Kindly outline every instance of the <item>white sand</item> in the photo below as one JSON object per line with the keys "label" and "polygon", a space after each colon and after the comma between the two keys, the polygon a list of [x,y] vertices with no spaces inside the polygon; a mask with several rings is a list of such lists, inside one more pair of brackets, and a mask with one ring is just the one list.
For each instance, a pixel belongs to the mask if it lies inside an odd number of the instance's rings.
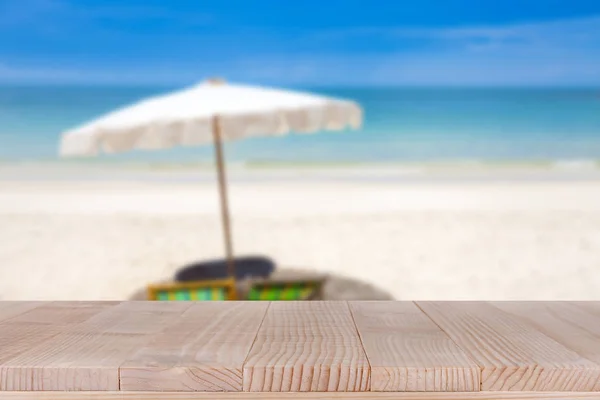
{"label": "white sand", "polygon": [[[232,179],[231,192],[236,254],[268,254],[282,266],[303,268],[355,279],[371,284],[398,299],[562,299],[600,300],[600,180],[535,180],[531,181],[480,179],[468,183],[455,178],[430,181],[299,179],[293,181],[282,176],[265,180]],[[125,299],[149,282],[169,278],[178,267],[190,261],[223,256],[223,251],[215,184],[211,179],[186,183],[70,180],[38,181],[24,179],[2,180],[0,175],[0,300]]]}

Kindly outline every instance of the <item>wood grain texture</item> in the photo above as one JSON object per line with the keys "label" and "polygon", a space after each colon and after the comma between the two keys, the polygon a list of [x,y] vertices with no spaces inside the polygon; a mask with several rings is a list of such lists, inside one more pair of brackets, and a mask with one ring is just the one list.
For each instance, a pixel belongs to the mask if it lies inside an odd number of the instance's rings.
{"label": "wood grain texture", "polygon": [[[77,303],[69,304],[57,302],[0,302],[0,313],[4,319],[0,321],[0,366],[5,362],[60,333],[62,328],[82,321],[100,311],[102,307],[90,307]],[[0,391],[3,386],[3,376],[0,372]]]}
{"label": "wood grain texture", "polygon": [[121,389],[128,391],[242,391],[242,368],[269,304],[265,302],[205,302],[196,304],[186,311],[179,321],[170,325],[168,330],[156,337],[124,362],[120,369]]}
{"label": "wood grain texture", "polygon": [[262,400],[266,399],[315,400],[371,400],[375,399],[382,400],[585,400],[598,400],[598,393],[570,392],[557,393],[539,392],[467,392],[463,393],[455,392],[365,392],[302,392],[296,393],[238,392],[113,392],[104,392],[79,392],[36,392],[33,398],[31,392],[0,392],[0,400],[70,400]]}
{"label": "wood grain texture", "polygon": [[[119,390],[119,366],[130,354],[146,343],[151,334],[159,332],[166,327],[169,319],[178,318],[185,309],[192,305],[188,303],[178,303],[171,306],[160,305],[150,307],[146,304],[132,302],[119,304],[101,311],[83,322],[77,324],[59,326],[60,332],[39,344],[35,341],[29,341],[30,349],[0,363],[0,390],[38,391],[53,390],[67,390],[71,391],[90,390]],[[47,327],[39,330],[39,323],[37,331],[44,331]]]}
{"label": "wood grain texture", "polygon": [[162,302],[132,301],[121,303],[102,313],[94,316],[83,323],[75,326],[71,330],[72,332],[87,333],[96,333],[100,332],[120,334],[139,334],[148,335],[160,332],[166,328],[168,323],[181,317],[182,314],[193,305],[193,302]]}
{"label": "wood grain texture", "polygon": [[[0,326],[0,367],[6,362],[12,358],[24,352],[28,351],[31,347],[43,342],[60,333],[59,329],[55,327],[47,327],[43,329],[34,324],[24,323],[13,323],[9,324],[3,323]],[[3,376],[0,369],[0,391],[3,386]]]}
{"label": "wood grain texture", "polygon": [[[543,333],[588,359],[600,364],[600,316],[589,312],[585,309],[573,304],[562,302],[494,302],[493,305],[528,322]],[[600,378],[593,390],[600,391]]]}
{"label": "wood grain texture", "polygon": [[[56,302],[40,303],[0,302],[0,399],[147,399],[151,400],[295,398],[418,399],[487,399],[491,400],[542,399],[600,399],[600,303],[572,302],[443,303],[359,302],[247,302]],[[481,375],[482,392],[363,392],[396,385],[403,390],[459,390],[463,378],[430,372],[447,368],[474,368],[469,359],[477,365]],[[377,376],[378,367],[388,375]]]}
{"label": "wood grain texture", "polygon": [[297,392],[316,391],[322,392],[339,391],[364,391],[370,388],[370,375],[369,366],[347,303],[343,302],[272,302],[269,308],[244,367],[243,376],[243,387],[245,391]]}
{"label": "wood grain texture", "polygon": [[569,304],[573,304],[589,312],[598,316],[600,316],[600,302],[584,301],[578,301],[576,302],[569,302]]}
{"label": "wood grain texture", "polygon": [[59,327],[73,326],[84,322],[102,311],[113,307],[119,304],[119,302],[49,302],[47,303],[41,303],[37,306],[18,315],[10,319],[10,323],[28,323],[36,325],[40,325],[40,329],[48,326]]}
{"label": "wood grain texture", "polygon": [[5,301],[0,301],[0,323],[4,321],[12,318],[37,307],[47,303],[41,302],[27,302]]}
{"label": "wood grain texture", "polygon": [[439,391],[456,392],[479,391],[480,381],[480,371],[478,365],[469,359],[467,355],[436,325],[412,302],[398,302],[375,301],[371,302],[350,302],[350,307],[371,368],[371,391]]}
{"label": "wood grain texture", "polygon": [[436,324],[442,328],[460,348],[464,350],[481,368],[482,391],[590,391],[594,389],[599,377],[598,365],[562,345],[523,321],[487,303],[469,302],[417,302],[418,306],[428,314]]}

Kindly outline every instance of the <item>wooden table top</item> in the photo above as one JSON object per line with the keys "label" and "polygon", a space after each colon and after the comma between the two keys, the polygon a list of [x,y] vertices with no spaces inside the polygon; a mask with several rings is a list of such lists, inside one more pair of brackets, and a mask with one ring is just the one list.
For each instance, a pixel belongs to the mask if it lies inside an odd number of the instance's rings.
{"label": "wooden table top", "polygon": [[88,391],[90,398],[202,399],[206,398],[251,399],[265,398],[270,391],[272,398],[293,398],[480,399],[600,398],[600,302],[343,302],[0,302],[0,399],[20,399],[37,390],[36,399],[76,399],[77,391]]}

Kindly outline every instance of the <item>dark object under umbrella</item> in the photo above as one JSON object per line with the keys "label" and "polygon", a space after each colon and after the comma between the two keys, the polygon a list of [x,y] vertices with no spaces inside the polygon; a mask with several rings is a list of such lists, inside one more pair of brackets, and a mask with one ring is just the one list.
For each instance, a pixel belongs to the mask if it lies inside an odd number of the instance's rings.
{"label": "dark object under umbrella", "polygon": [[[226,279],[230,276],[228,273],[228,259],[214,260],[189,264],[181,268],[175,275],[175,280],[179,282],[186,282],[206,280]],[[234,258],[235,268],[235,279],[261,278],[268,278],[275,269],[275,263],[269,258],[257,256],[251,256],[247,257],[238,257]]]}

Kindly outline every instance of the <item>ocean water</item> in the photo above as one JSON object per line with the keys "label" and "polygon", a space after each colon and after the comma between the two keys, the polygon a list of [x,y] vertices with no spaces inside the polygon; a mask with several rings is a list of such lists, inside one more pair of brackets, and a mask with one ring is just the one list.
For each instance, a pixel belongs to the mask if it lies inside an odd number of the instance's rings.
{"label": "ocean water", "polygon": [[[357,100],[365,110],[365,122],[362,130],[337,133],[326,132],[310,135],[256,138],[227,144],[226,152],[228,160],[255,163],[288,162],[350,163],[362,162],[502,161],[600,160],[600,89],[568,89],[400,88],[305,88],[314,92]],[[65,87],[57,86],[35,87],[0,87],[0,161],[41,161],[56,160],[60,132],[144,97],[167,92],[176,88],[154,87]],[[213,149],[209,147],[179,148],[156,152],[139,151],[100,157],[101,161],[135,160],[169,162],[202,162],[212,159]]]}

